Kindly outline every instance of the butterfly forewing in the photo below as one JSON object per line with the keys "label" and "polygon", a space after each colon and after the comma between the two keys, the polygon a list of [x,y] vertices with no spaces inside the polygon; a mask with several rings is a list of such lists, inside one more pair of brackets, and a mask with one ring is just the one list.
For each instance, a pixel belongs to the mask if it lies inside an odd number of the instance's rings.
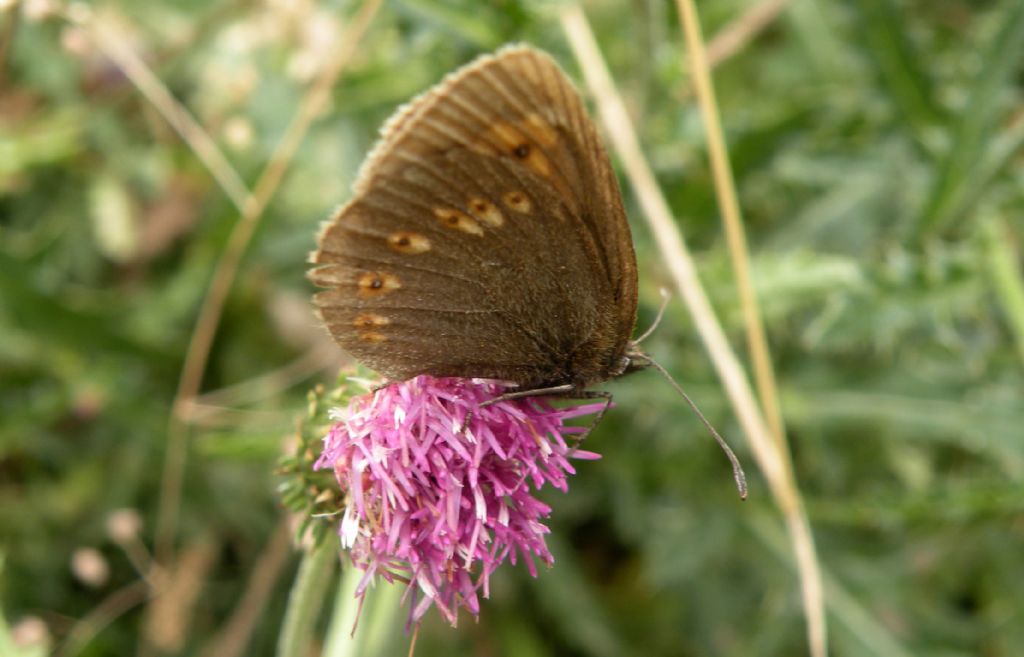
{"label": "butterfly forewing", "polygon": [[393,117],[355,184],[355,195],[322,232],[311,278],[328,289],[314,299],[333,337],[356,358],[390,378],[407,378],[417,374],[497,378],[529,386],[591,383],[616,373],[632,330],[636,305],[636,271],[632,246],[615,179],[596,132],[571,84],[549,57],[529,48],[517,47],[481,59],[446,79]]}

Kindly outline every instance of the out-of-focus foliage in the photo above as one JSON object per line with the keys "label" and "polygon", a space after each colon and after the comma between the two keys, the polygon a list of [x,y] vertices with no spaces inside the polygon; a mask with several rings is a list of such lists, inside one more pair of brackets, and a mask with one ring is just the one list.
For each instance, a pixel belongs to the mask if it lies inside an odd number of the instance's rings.
{"label": "out-of-focus foliage", "polygon": [[[1024,4],[1016,0],[792,0],[771,25],[715,71],[795,462],[826,574],[832,649],[836,655],[1012,656],[1024,647],[1024,292],[1021,285]],[[172,398],[199,305],[238,213],[192,152],[81,27],[48,10],[62,3],[26,0],[0,12],[0,515],[3,615],[15,636],[48,633],[57,646],[91,612],[104,619],[80,655],[124,655],[159,638],[142,595],[122,607],[110,604],[140,580],[133,561],[151,548]],[[273,655],[297,559],[266,567],[281,510],[274,471],[315,382],[332,382],[341,359],[312,319],[304,273],[317,225],[343,199],[378,126],[395,107],[477,53],[520,39],[550,50],[578,78],[551,2],[403,0],[385,3],[267,210],[227,302],[190,427],[178,547],[197,589],[177,598],[178,653],[200,655],[222,637],[248,586],[267,575],[271,594],[243,654]],[[758,473],[751,472],[751,500],[738,504],[725,461],[691,414],[653,372],[609,384],[618,404],[587,442],[604,460],[581,464],[569,495],[551,494],[554,567],[533,581],[521,566],[501,571],[478,622],[450,629],[431,615],[419,638],[416,655],[794,655],[806,653],[798,586],[780,519]],[[125,40],[206,129],[251,187],[278,143],[353,3],[300,1],[145,3],[97,0],[94,19],[118,25]],[[587,12],[717,308],[740,349],[743,331],[672,2],[588,2]],[[722,391],[688,319],[675,303],[647,346],[681,381],[754,470]],[[641,272],[641,328],[653,319],[667,275],[630,191],[626,188]],[[710,40],[757,1],[699,2]],[[116,509],[142,514],[141,544],[114,538],[108,519]],[[383,654],[403,654],[408,638],[395,625]]]}

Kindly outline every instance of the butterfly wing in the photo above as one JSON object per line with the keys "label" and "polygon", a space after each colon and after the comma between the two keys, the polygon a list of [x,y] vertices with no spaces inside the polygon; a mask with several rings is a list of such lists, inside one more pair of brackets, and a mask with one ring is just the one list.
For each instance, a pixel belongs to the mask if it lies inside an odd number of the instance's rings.
{"label": "butterfly wing", "polygon": [[320,314],[335,339],[356,358],[390,378],[403,379],[419,374],[497,378],[529,386],[592,383],[617,373],[634,324],[636,308],[636,267],[629,230],[615,177],[596,131],[571,83],[549,57],[528,47],[513,47],[482,58],[455,73],[397,113],[384,127],[381,141],[368,158],[356,182],[354,199],[340,210],[321,235],[311,280],[329,289],[314,296]]}

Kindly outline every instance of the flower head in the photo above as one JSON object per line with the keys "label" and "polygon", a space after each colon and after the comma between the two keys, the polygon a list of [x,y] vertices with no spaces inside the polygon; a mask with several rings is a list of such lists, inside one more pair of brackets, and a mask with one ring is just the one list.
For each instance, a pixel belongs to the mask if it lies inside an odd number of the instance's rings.
{"label": "flower head", "polygon": [[490,403],[508,390],[503,384],[489,380],[433,377],[422,375],[353,399],[324,439],[324,448],[315,468],[332,468],[347,498],[339,534],[355,565],[366,572],[356,592],[362,597],[374,576],[407,582],[411,621],[418,622],[432,604],[454,626],[459,606],[479,614],[478,592],[487,598],[489,577],[506,558],[513,563],[522,558],[532,576],[536,576],[535,557],[549,566],[554,560],[544,540],[549,528],[541,522],[552,510],[532,494],[547,484],[566,492],[568,475],[575,472],[568,459],[597,459],[599,455],[571,448],[565,437],[585,429],[564,424],[564,420],[598,411],[604,402],[557,409],[538,396]]}

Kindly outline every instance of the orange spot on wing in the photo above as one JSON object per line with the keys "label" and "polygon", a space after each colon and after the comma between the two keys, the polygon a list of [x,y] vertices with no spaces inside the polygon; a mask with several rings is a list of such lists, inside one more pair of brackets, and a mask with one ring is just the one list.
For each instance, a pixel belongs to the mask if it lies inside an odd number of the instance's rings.
{"label": "orange spot on wing", "polygon": [[431,246],[429,239],[422,235],[417,233],[406,231],[399,231],[390,234],[387,238],[388,246],[393,250],[399,253],[413,255],[423,253],[430,250]]}
{"label": "orange spot on wing", "polygon": [[532,171],[544,177],[549,177],[552,172],[551,162],[540,147],[551,148],[558,140],[557,132],[537,114],[531,114],[522,120],[509,122],[499,122],[491,125],[481,138],[474,143],[474,150],[485,154],[509,156],[521,162]]}
{"label": "orange spot on wing", "polygon": [[436,218],[445,226],[463,232],[479,236],[483,234],[483,230],[478,222],[463,212],[452,208],[435,208],[433,211]]}
{"label": "orange spot on wing", "polygon": [[374,313],[364,313],[357,316],[353,321],[353,326],[358,329],[367,329],[390,325],[390,319],[381,315]]}
{"label": "orange spot on wing", "polygon": [[365,272],[359,275],[356,282],[358,289],[357,295],[361,298],[370,298],[382,296],[401,288],[401,283],[399,278],[395,275],[389,272],[381,272],[373,271],[371,272]]}
{"label": "orange spot on wing", "polygon": [[530,213],[532,209],[532,204],[528,196],[522,192],[517,190],[508,192],[503,195],[502,200],[505,206],[517,212],[525,214]]}
{"label": "orange spot on wing", "polygon": [[488,225],[492,227],[499,227],[503,225],[504,221],[504,217],[500,209],[492,202],[484,198],[474,197],[469,200],[468,207],[474,216]]}

